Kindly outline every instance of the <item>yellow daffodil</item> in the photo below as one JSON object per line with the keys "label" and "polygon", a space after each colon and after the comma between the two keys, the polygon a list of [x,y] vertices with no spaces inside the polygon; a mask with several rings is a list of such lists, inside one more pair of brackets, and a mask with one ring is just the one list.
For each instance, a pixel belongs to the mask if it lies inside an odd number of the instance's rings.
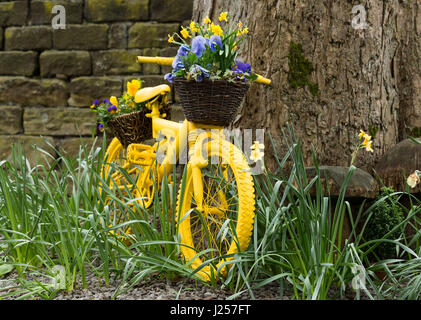
{"label": "yellow daffodil", "polygon": [[407,183],[411,188],[415,188],[421,181],[421,180],[418,174],[418,170],[417,170],[411,174],[407,179]]}
{"label": "yellow daffodil", "polygon": [[191,36],[188,31],[188,30],[183,27],[182,26],[182,31],[180,32],[182,36],[186,39],[189,37],[191,37]]}
{"label": "yellow daffodil", "polygon": [[[237,36],[239,37],[243,35],[244,34],[248,34],[249,32],[249,31],[248,27],[247,27],[243,29],[239,28],[241,29],[237,31]],[[241,25],[242,27],[242,24]]]}
{"label": "yellow daffodil", "polygon": [[174,42],[174,37],[169,34],[168,35],[168,42],[170,43]]}
{"label": "yellow daffodil", "polygon": [[362,130],[361,129],[359,135],[358,133],[358,137],[359,139],[363,139],[365,140],[361,143],[361,147],[365,149],[367,151],[374,152],[372,148],[372,141],[371,139],[372,137]]}
{"label": "yellow daffodil", "polygon": [[[366,134],[368,133],[366,133],[362,130],[361,129],[359,135],[358,133],[358,138],[360,139],[365,138],[370,136]],[[371,137],[370,138],[371,140]]]}
{"label": "yellow daffodil", "polygon": [[228,12],[222,12],[219,17],[219,21],[226,21],[227,23],[227,16]]}
{"label": "yellow daffodil", "polygon": [[238,28],[241,29],[243,28],[243,25],[241,21],[238,23]]}
{"label": "yellow daffodil", "polygon": [[110,99],[111,104],[115,106],[118,106],[118,101],[116,97],[115,96],[111,96]]}
{"label": "yellow daffodil", "polygon": [[127,83],[127,91],[129,95],[129,96],[133,97],[135,96],[137,91],[139,90],[141,86],[141,82],[138,80],[132,80],[132,81]]}
{"label": "yellow daffodil", "polygon": [[250,147],[252,150],[250,157],[251,160],[255,162],[259,161],[257,160],[262,160],[263,156],[264,156],[264,152],[260,152],[264,149],[264,144],[259,143],[258,141],[254,141],[253,145]]}
{"label": "yellow daffodil", "polygon": [[252,150],[250,157],[250,161],[251,160],[255,162],[260,161],[258,160],[262,160],[262,159],[264,155],[265,154],[257,150]]}
{"label": "yellow daffodil", "polygon": [[96,105],[94,104],[93,103],[90,107],[90,109],[95,109]]}
{"label": "yellow daffodil", "polygon": [[203,23],[206,24],[210,24],[211,23],[211,19],[210,21],[209,17],[205,17],[207,18],[203,19]]}
{"label": "yellow daffodil", "polygon": [[264,149],[265,145],[264,147],[264,144],[257,142],[259,141],[254,141],[253,145],[250,148],[253,150],[259,150],[260,152],[260,149]]}
{"label": "yellow daffodil", "polygon": [[367,151],[374,152],[374,150],[372,148],[372,141],[369,139],[365,139],[362,143],[362,147]]}
{"label": "yellow daffodil", "polygon": [[195,22],[192,21],[190,24],[190,28],[192,32],[192,33],[196,33],[198,30],[196,26]]}
{"label": "yellow daffodil", "polygon": [[210,29],[214,35],[222,36],[223,35],[223,31],[222,29],[219,25],[215,25],[212,23],[210,27]]}

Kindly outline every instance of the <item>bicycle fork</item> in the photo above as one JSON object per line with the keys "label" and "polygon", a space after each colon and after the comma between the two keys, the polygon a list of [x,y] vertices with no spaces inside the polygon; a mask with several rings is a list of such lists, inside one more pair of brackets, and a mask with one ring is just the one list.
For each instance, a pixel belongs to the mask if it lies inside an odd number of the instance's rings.
{"label": "bicycle fork", "polygon": [[[209,162],[208,157],[204,158],[203,154],[209,155],[211,152],[212,143],[204,143],[208,140],[218,140],[224,137],[222,130],[218,130],[218,133],[212,132],[204,132],[199,134],[198,130],[196,129],[189,132],[188,141],[190,157],[189,164],[193,181],[194,190],[193,194],[196,204],[196,209],[206,216],[210,214],[219,216],[223,215],[227,208],[227,204],[223,195],[218,196],[222,200],[218,207],[204,206],[204,191],[202,169],[208,166]],[[207,150],[202,149],[204,145],[208,146]]]}

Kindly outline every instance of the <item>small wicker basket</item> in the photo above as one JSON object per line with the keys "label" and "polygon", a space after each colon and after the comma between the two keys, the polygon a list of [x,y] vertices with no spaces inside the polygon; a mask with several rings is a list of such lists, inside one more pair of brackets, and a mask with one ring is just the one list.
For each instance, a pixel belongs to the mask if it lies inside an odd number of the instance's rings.
{"label": "small wicker basket", "polygon": [[205,124],[221,126],[228,126],[234,119],[249,87],[249,84],[241,82],[230,82],[219,80],[215,81],[205,80],[201,82],[197,82],[193,80],[174,79],[174,83],[175,89],[179,97],[185,118],[190,121]]}
{"label": "small wicker basket", "polygon": [[[152,111],[149,110],[144,110],[135,112],[118,116],[110,120],[107,125],[111,132],[113,136],[117,137],[125,149],[130,143],[141,143],[146,140],[152,139],[152,119],[145,116]],[[165,105],[160,110],[161,114],[166,114],[165,119],[170,119],[170,109],[169,105]]]}
{"label": "small wicker basket", "polygon": [[111,130],[112,134],[120,141],[125,149],[129,144],[134,143],[140,143],[145,140],[152,138],[152,122],[151,118],[145,117],[145,114],[151,112],[148,110],[144,110],[118,116],[112,119],[108,122],[108,126]]}

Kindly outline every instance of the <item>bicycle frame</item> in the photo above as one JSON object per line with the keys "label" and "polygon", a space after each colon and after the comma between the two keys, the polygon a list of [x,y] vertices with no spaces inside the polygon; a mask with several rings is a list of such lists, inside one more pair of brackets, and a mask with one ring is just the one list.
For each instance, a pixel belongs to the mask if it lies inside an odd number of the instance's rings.
{"label": "bicycle frame", "polygon": [[[196,143],[200,146],[202,140],[213,136],[224,138],[223,127],[218,126],[201,124],[195,123],[185,120],[181,123],[177,123],[169,120],[163,119],[159,109],[161,105],[157,97],[147,105],[152,111],[145,116],[152,118],[152,125],[153,137],[156,138],[160,135],[167,137],[167,153],[162,162],[157,161],[158,167],[156,168],[158,177],[158,185],[160,185],[161,179],[165,174],[170,174],[175,164],[179,159],[181,150],[189,145],[191,151]],[[193,149],[196,151],[191,156],[189,160],[190,167],[187,169],[191,171],[195,187],[195,198],[198,204],[198,210],[200,210],[202,201],[203,193],[202,178],[201,169],[207,165],[207,160],[203,159],[201,147]],[[199,133],[200,130],[207,130],[207,132]],[[157,152],[159,152],[159,144]]]}

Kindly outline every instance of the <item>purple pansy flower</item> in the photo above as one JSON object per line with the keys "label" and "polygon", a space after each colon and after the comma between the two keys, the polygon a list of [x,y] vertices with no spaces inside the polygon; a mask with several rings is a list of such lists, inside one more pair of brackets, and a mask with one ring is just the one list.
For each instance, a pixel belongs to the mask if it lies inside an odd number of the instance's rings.
{"label": "purple pansy flower", "polygon": [[99,104],[99,101],[98,100],[94,100],[93,104],[95,105],[95,106]]}
{"label": "purple pansy flower", "polygon": [[221,40],[220,36],[216,35],[212,35],[209,40],[210,48],[213,52],[216,51],[218,45],[219,46],[221,50],[223,48],[222,44],[222,40]]}
{"label": "purple pansy flower", "polygon": [[190,69],[190,75],[194,78],[195,78],[197,82],[200,82],[204,80],[204,78],[209,78],[210,74],[209,70],[206,69],[196,64],[194,64]]}
{"label": "purple pansy flower", "polygon": [[237,76],[237,79],[241,80],[245,80],[246,78],[246,74],[251,74],[251,65],[248,63],[244,63],[240,61],[236,60],[235,63],[235,64],[232,69]]}
{"label": "purple pansy flower", "polygon": [[99,124],[98,129],[100,132],[104,131],[103,124]]}
{"label": "purple pansy flower", "polygon": [[202,36],[196,36],[192,41],[192,52],[199,58],[201,57],[203,52],[206,48],[205,46],[207,42],[205,38]]}
{"label": "purple pansy flower", "polygon": [[164,77],[164,79],[171,83],[174,83],[173,79],[177,78],[176,77],[173,73],[167,73]]}
{"label": "purple pansy flower", "polygon": [[117,107],[113,105],[110,105],[112,106],[107,109],[108,112],[113,112],[111,111],[117,112]]}
{"label": "purple pansy flower", "polygon": [[238,60],[236,60],[233,69],[235,71],[240,72],[244,74],[245,73],[251,73],[251,65],[248,63],[244,63]]}
{"label": "purple pansy flower", "polygon": [[182,44],[178,50],[177,55],[183,56],[187,56],[188,52],[190,51],[190,47],[187,45],[183,44],[183,46]]}
{"label": "purple pansy flower", "polygon": [[182,60],[181,56],[177,55],[174,59],[172,64],[173,70],[174,71],[176,71],[180,69],[184,68],[184,64]]}

